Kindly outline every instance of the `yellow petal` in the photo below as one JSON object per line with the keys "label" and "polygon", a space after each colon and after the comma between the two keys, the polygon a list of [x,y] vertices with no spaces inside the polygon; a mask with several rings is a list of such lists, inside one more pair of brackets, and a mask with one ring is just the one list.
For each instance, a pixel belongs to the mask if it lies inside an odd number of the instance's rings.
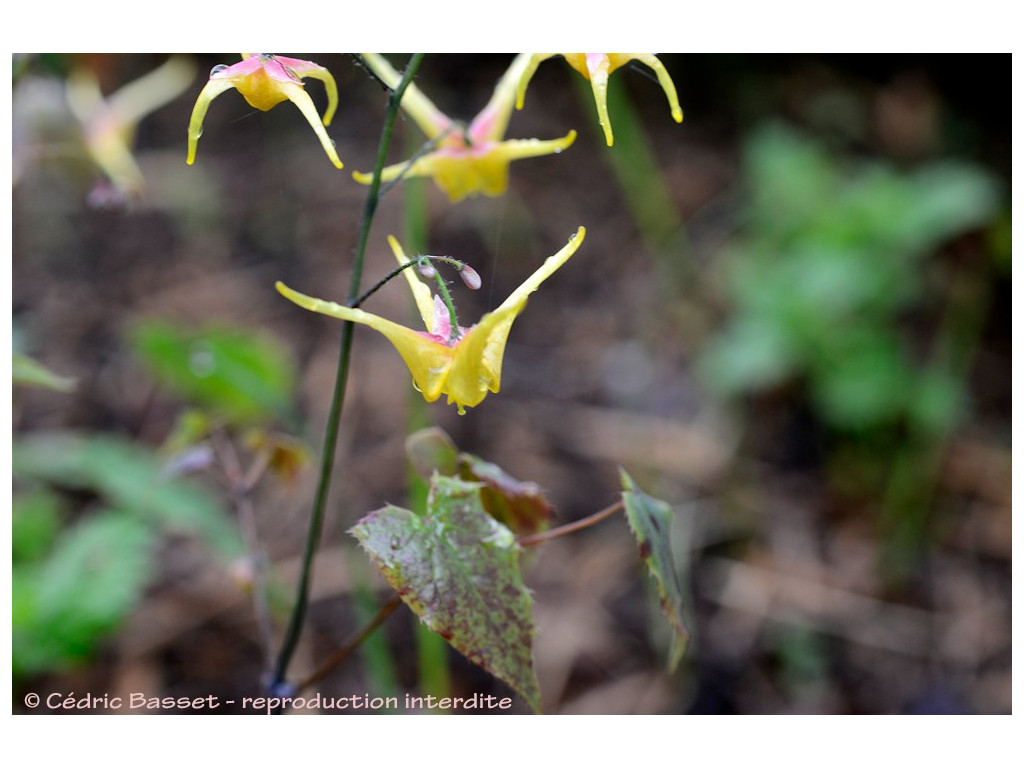
{"label": "yellow petal", "polygon": [[530,55],[528,63],[523,67],[516,85],[516,109],[522,109],[524,102],[527,86],[535,72],[541,62],[558,54],[554,53],[535,53]]}
{"label": "yellow petal", "polygon": [[497,393],[499,389],[503,357],[508,335],[514,320],[526,306],[528,296],[534,291],[575,253],[585,236],[585,228],[581,226],[560,251],[549,258],[494,311],[485,315],[480,322],[466,333],[456,346],[446,388],[449,403],[455,402],[461,410],[463,406],[476,406],[489,391]]}
{"label": "yellow petal", "polygon": [[[405,169],[410,165],[409,162],[404,162],[385,167],[382,171],[381,176],[381,183],[384,184],[393,181],[403,174],[406,176],[427,175],[428,174],[414,174],[410,173]],[[353,179],[359,183],[369,185],[373,179],[372,173],[366,173],[355,171],[352,174]]]}
{"label": "yellow petal", "polygon": [[590,71],[590,80],[595,99],[600,124],[604,130],[607,146],[613,146],[613,134],[610,119],[607,108],[607,99],[608,77],[610,73],[610,64],[607,57],[602,57]]}
{"label": "yellow petal", "polygon": [[196,72],[196,63],[186,56],[175,55],[155,69],[122,87],[109,98],[110,105],[125,123],[133,124],[178,97],[193,83]]}
{"label": "yellow petal", "polygon": [[453,348],[430,340],[406,327],[367,312],[311,297],[290,289],[281,282],[276,282],[276,289],[285,297],[306,309],[336,318],[370,326],[386,337],[400,354],[413,376],[414,384],[428,402],[436,400],[444,389],[453,356]]}
{"label": "yellow petal", "polygon": [[678,101],[676,90],[669,74],[664,66],[655,55],[647,53],[636,53],[628,55],[638,60],[654,70],[663,89],[668,99],[673,118],[677,123],[681,123],[683,119],[683,113]]}
{"label": "yellow petal", "polygon": [[586,234],[585,227],[580,226],[577,231],[560,251],[546,259],[544,263],[499,306],[493,313],[496,314],[513,310],[517,313],[522,310],[529,295],[533,292],[574,254],[584,239]]}
{"label": "yellow petal", "polygon": [[[430,140],[451,129],[452,121],[425,96],[414,83],[410,83],[405,90],[400,106],[417,124]],[[374,53],[358,54],[370,68],[390,89],[395,90],[400,83],[402,77],[382,55]]]}
{"label": "yellow petal", "polygon": [[514,105],[517,101],[519,84],[531,69],[536,69],[537,65],[530,54],[520,53],[513,60],[497,84],[489,102],[473,121],[468,131],[471,141],[497,141],[504,137]]}
{"label": "yellow petal", "polygon": [[336,152],[334,143],[328,135],[311,98],[301,85],[289,83],[279,83],[282,93],[298,107],[316,133],[326,153],[336,168],[341,169],[343,165]]}
{"label": "yellow petal", "polygon": [[[410,161],[390,166],[382,170],[381,183],[387,183],[399,178],[431,177],[452,202],[457,202],[468,196],[479,194],[494,196],[502,195],[507,186],[507,160],[498,161],[481,156],[475,156],[466,151],[454,151],[448,148],[443,148]],[[352,177],[359,183],[368,184],[372,183],[372,174],[354,172]]]}
{"label": "yellow petal", "polygon": [[465,406],[473,407],[483,400],[488,391],[497,393],[500,388],[501,365],[508,334],[516,315],[512,312],[501,315],[490,313],[483,317],[480,323],[469,330],[459,341],[454,350],[454,359],[449,371],[444,391],[448,396],[448,404],[455,403],[462,414]]}
{"label": "yellow petal", "polygon": [[[413,161],[390,166],[382,172],[381,180],[385,183],[400,177],[431,177],[452,202],[457,202],[468,196],[476,195],[499,196],[507,190],[509,163],[513,160],[559,153],[573,143],[576,137],[576,131],[571,131],[564,138],[549,140],[527,139],[506,141],[466,148],[443,147]],[[368,185],[372,180],[372,174],[353,173],[353,179]]]}
{"label": "yellow petal", "polygon": [[[585,229],[581,226],[560,251],[549,258],[493,312],[486,314],[477,325],[469,329],[453,347],[432,340],[403,326],[363,311],[304,295],[277,282],[277,290],[288,299],[309,310],[372,327],[391,341],[411,371],[415,385],[429,403],[446,393],[449,403],[457,404],[460,414],[482,401],[488,392],[499,392],[503,355],[512,323],[525,306],[529,295],[534,291],[575,253],[585,236]],[[395,238],[389,238],[397,258],[404,264],[405,256]]]}
{"label": "yellow petal", "polygon": [[320,80],[324,83],[326,92],[328,99],[328,105],[325,111],[322,121],[324,126],[329,126],[337,109],[338,103],[338,94],[336,82],[329,70],[317,65],[299,70],[297,72],[301,78],[312,78]]}
{"label": "yellow petal", "polygon": [[203,122],[211,101],[225,91],[233,88],[234,84],[227,80],[210,80],[203,88],[194,106],[188,130],[188,145],[187,164],[194,164],[198,141],[202,133]]}

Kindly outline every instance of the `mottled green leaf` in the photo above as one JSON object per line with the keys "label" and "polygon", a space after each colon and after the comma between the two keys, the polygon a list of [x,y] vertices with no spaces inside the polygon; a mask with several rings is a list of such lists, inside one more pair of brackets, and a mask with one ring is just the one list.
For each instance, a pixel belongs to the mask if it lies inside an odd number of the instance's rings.
{"label": "mottled green leaf", "polygon": [[671,507],[663,501],[649,496],[636,487],[632,479],[625,471],[621,471],[624,504],[630,527],[638,540],[640,555],[656,582],[661,607],[673,630],[668,666],[671,672],[677,667],[685,652],[690,635],[683,622],[683,594],[670,543]]}
{"label": "mottled green leaf", "polygon": [[150,321],[139,326],[131,336],[134,349],[162,384],[192,404],[208,408],[227,421],[244,424],[260,423],[290,416],[295,378],[292,362],[282,348],[271,339],[249,331],[216,329],[194,332],[181,329],[165,323]]}
{"label": "mottled green leaf", "polygon": [[38,434],[15,440],[11,457],[15,478],[42,480],[58,487],[93,490],[114,506],[155,522],[170,532],[200,536],[225,556],[235,556],[242,551],[237,530],[225,515],[216,498],[202,486],[181,479],[166,477],[157,457],[138,443],[109,436],[56,432]]}
{"label": "mottled green leaf", "polygon": [[518,480],[495,464],[487,462],[471,454],[463,453],[459,455],[460,476],[464,480],[481,483],[481,499],[486,511],[520,537],[532,535],[549,528],[555,512],[536,483]]}
{"label": "mottled green leaf", "polygon": [[442,429],[434,427],[417,430],[406,438],[406,453],[414,471],[424,479],[429,480],[435,472],[448,476],[454,476],[458,470],[458,450],[449,435]]}
{"label": "mottled green leaf", "polygon": [[471,454],[459,452],[450,437],[440,428],[432,427],[415,432],[406,439],[406,451],[413,468],[422,478],[429,480],[435,472],[445,476],[458,476],[465,481],[481,483],[481,498],[485,509],[500,522],[508,527],[518,536],[532,535],[549,527],[555,512],[536,483],[519,481],[500,467]]}
{"label": "mottled green leaf", "polygon": [[539,686],[532,665],[532,644],[535,633],[530,598],[520,576],[518,547],[513,533],[494,519],[483,507],[479,485],[435,474],[424,516],[391,505],[370,513],[350,530],[406,604],[434,631],[446,639],[454,648],[520,693],[535,712],[541,710]]}

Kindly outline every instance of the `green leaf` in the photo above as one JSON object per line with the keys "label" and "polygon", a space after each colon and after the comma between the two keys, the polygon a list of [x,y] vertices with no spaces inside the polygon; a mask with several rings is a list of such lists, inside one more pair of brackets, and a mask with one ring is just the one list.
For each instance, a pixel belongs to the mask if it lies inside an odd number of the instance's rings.
{"label": "green leaf", "polygon": [[406,439],[406,452],[413,469],[426,480],[430,480],[434,473],[450,477],[459,476],[462,480],[480,483],[481,500],[487,512],[519,536],[533,535],[549,527],[555,512],[536,483],[520,481],[495,464],[487,462],[472,454],[459,453],[452,439],[441,428],[431,427],[414,432]]}
{"label": "green leaf", "polygon": [[883,327],[863,324],[836,335],[814,360],[812,367],[812,391],[818,410],[827,422],[838,428],[851,431],[869,430],[884,424],[902,414],[915,397],[915,373],[909,366],[898,340]]}
{"label": "green leaf", "polygon": [[965,163],[947,162],[936,162],[925,167],[914,176],[916,197],[914,208],[911,212],[911,222],[922,234],[922,239],[929,245],[937,244],[944,239],[991,223],[997,215],[1001,194],[994,177],[980,168]]}
{"label": "green leaf", "polygon": [[237,530],[225,515],[216,498],[203,487],[183,479],[166,477],[159,460],[149,450],[135,442],[107,436],[55,432],[37,434],[15,441],[12,452],[13,472],[16,478],[41,480],[59,487],[92,490],[105,497],[112,506],[131,512],[144,519],[155,521],[172,533],[198,535],[223,555],[233,557],[243,551]]}
{"label": "green leaf", "polygon": [[463,452],[459,457],[460,476],[463,480],[481,483],[480,494],[485,510],[519,537],[536,534],[548,528],[554,516],[554,511],[536,483],[516,479],[497,465]]}
{"label": "green leaf", "polygon": [[413,469],[425,480],[429,480],[435,472],[448,476],[454,476],[458,471],[458,450],[449,435],[443,430],[437,427],[431,427],[416,431],[407,437],[405,446],[407,456]]}
{"label": "green leaf", "polygon": [[649,496],[637,488],[632,479],[624,470],[620,470],[625,508],[630,527],[637,539],[641,557],[656,582],[661,607],[673,630],[668,666],[670,671],[674,671],[684,655],[689,638],[689,633],[683,622],[683,593],[672,553],[669,534],[672,517],[671,507],[665,502]]}
{"label": "green leaf", "polygon": [[136,327],[131,339],[134,349],[162,384],[191,403],[211,409],[227,421],[238,424],[260,423],[290,417],[295,375],[290,359],[280,346],[268,338],[248,331],[211,329],[203,332],[189,332],[155,320]]}
{"label": "green leaf", "polygon": [[481,500],[479,485],[435,474],[424,516],[390,505],[370,513],[350,530],[405,603],[431,628],[465,656],[516,690],[536,713],[541,711],[539,686],[532,665],[532,644],[535,633],[531,599],[522,581],[519,566],[519,553],[514,534],[487,513]]}
{"label": "green leaf", "polygon": [[779,123],[772,123],[763,126],[752,135],[744,148],[744,166],[751,185],[751,222],[763,237],[786,237],[815,225],[829,210],[821,203],[834,197],[840,178],[834,163],[821,147]]}
{"label": "green leaf", "polygon": [[62,512],[60,498],[54,493],[46,489],[40,488],[28,492],[15,494],[12,501],[12,562],[35,560],[41,558],[54,542],[60,532]]}
{"label": "green leaf", "polygon": [[20,385],[46,388],[61,392],[70,392],[76,387],[76,379],[57,375],[36,361],[24,355],[15,353],[12,362],[12,380],[15,385]]}
{"label": "green leaf", "polygon": [[99,642],[113,631],[136,604],[153,571],[152,550],[156,535],[150,527],[130,514],[118,511],[103,511],[78,524],[63,535],[50,555],[43,563],[15,566],[12,570],[12,634],[14,671],[16,675],[40,672],[84,659],[92,653]]}

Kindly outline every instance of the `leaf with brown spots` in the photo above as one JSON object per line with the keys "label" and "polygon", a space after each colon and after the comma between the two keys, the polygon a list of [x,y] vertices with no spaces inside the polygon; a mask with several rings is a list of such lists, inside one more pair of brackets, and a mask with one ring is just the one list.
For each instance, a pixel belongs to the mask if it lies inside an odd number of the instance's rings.
{"label": "leaf with brown spots", "polygon": [[683,593],[670,545],[669,530],[672,518],[672,509],[667,503],[649,496],[639,489],[625,470],[620,470],[623,489],[623,499],[628,522],[638,542],[640,555],[656,582],[661,607],[673,630],[668,666],[670,671],[674,671],[685,653],[689,638],[689,633],[683,622]]}
{"label": "leaf with brown spots", "polygon": [[482,482],[481,498],[486,511],[520,537],[530,536],[549,528],[555,512],[536,483],[518,480],[497,465],[483,460],[471,454],[463,453],[459,457],[460,475],[464,480]]}
{"label": "leaf with brown spots", "polygon": [[412,467],[424,480],[430,480],[434,472],[447,476],[457,476],[466,481],[481,483],[481,499],[485,510],[519,537],[529,536],[548,529],[554,516],[554,510],[536,483],[518,480],[499,466],[468,453],[459,453],[452,439],[441,428],[431,427],[414,432],[406,441],[406,452]]}
{"label": "leaf with brown spots", "polygon": [[532,664],[532,645],[535,632],[531,599],[521,579],[518,547],[513,533],[484,510],[480,485],[435,474],[424,516],[390,505],[370,513],[350,530],[401,598],[429,628],[443,637],[458,651],[516,690],[536,713],[541,711],[539,687]]}

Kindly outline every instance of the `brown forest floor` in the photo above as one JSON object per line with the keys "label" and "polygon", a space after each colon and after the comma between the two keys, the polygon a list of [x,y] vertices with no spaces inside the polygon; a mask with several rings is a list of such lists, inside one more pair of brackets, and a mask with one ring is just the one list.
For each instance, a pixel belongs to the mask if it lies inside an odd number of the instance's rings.
{"label": "brown forest floor", "polygon": [[[563,155],[513,163],[508,195],[451,204],[429,186],[429,249],[465,257],[483,274],[485,288],[459,306],[470,318],[495,305],[581,224],[589,228],[584,248],[539,292],[513,328],[500,391],[462,417],[440,400],[425,410],[460,446],[545,489],[562,523],[583,517],[617,499],[619,465],[675,508],[689,538],[693,646],[677,673],[664,673],[665,638],[627,526],[620,518],[538,549],[525,575],[535,599],[537,673],[548,713],[1002,713],[1011,711],[1010,274],[996,278],[970,380],[971,411],[946,447],[933,500],[933,535],[906,583],[887,585],[875,566],[881,544],[873,500],[842,497],[828,481],[827,436],[798,395],[786,389],[728,405],[695,379],[692,359],[728,310],[716,295],[715,260],[736,230],[741,194],[739,143],[750,126],[779,115],[825,135],[830,129],[822,94],[841,93],[858,104],[869,124],[857,152],[909,162],[890,126],[926,107],[968,126],[980,140],[955,149],[1009,181],[1009,114],[1000,97],[1009,84],[1009,58],[664,56],[687,116],[674,125],[656,82],[621,70],[686,229],[688,254],[652,255],[612,174],[592,110],[568,85],[573,74],[562,62],[542,65],[509,135],[550,138],[578,129],[577,143]],[[256,114],[231,92],[210,108],[195,166],[184,165],[186,123],[203,74],[185,96],[143,121],[136,148],[152,197],[124,210],[96,209],[85,202],[95,176],[85,163],[38,156],[19,177],[13,192],[13,314],[39,360],[80,383],[70,397],[33,389],[15,392],[14,435],[53,429],[103,430],[159,446],[182,408],[128,356],[123,334],[136,319],[149,316],[262,329],[290,349],[301,375],[299,398],[311,446],[318,446],[330,395],[339,324],[286,303],[273,289],[275,279],[327,299],[345,295],[365,192],[348,174],[371,169],[384,105],[384,94],[342,55],[298,54],[327,66],[337,77],[342,103],[331,131],[346,168],[337,172],[291,105]],[[200,549],[178,540],[162,551],[160,575],[128,621],[89,665],[30,682],[33,690],[144,691],[153,696],[257,696],[261,654],[250,601]],[[307,671],[354,631],[353,585],[371,578],[346,529],[365,512],[407,497],[403,444],[412,392],[407,371],[387,341],[360,328],[330,511],[315,581],[315,598],[294,671]],[[268,488],[257,497],[259,537],[286,586],[294,577],[315,477],[310,468],[292,489]],[[419,82],[449,114],[470,116],[484,103],[508,56],[427,56]],[[402,608],[384,628],[402,690],[417,690],[415,618]],[[403,232],[401,189],[384,199],[370,240],[367,283],[390,265],[384,234]],[[508,693],[504,686],[453,652],[449,659],[455,693]],[[159,56],[108,56],[91,60],[113,87],[160,63]],[[325,694],[344,695],[372,690],[360,656],[319,684]],[[400,288],[374,297],[373,312],[403,318],[407,298]],[[401,120],[397,148],[420,140],[414,126]],[[232,57],[206,56],[199,72]]]}

